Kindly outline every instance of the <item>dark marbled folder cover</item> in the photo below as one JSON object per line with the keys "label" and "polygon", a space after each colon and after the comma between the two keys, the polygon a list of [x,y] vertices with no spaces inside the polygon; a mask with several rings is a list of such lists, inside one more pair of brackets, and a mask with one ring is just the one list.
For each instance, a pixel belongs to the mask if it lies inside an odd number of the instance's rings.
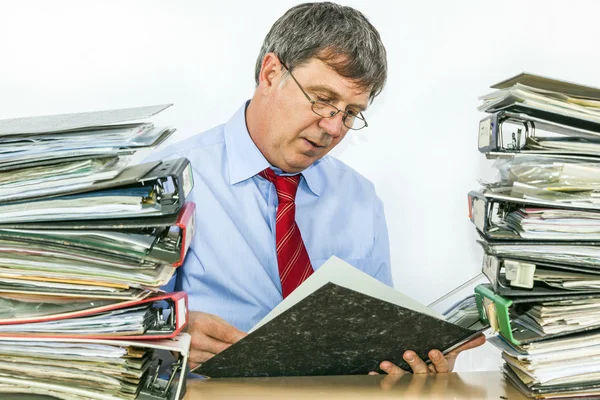
{"label": "dark marbled folder cover", "polygon": [[328,283],[246,337],[206,362],[194,372],[211,377],[258,377],[281,376],[335,375],[366,374],[370,371],[377,371],[380,361],[388,360],[408,370],[408,366],[401,358],[405,350],[413,350],[424,360],[428,359],[427,352],[432,349],[446,350],[476,334],[476,332],[430,316],[330,283]]}

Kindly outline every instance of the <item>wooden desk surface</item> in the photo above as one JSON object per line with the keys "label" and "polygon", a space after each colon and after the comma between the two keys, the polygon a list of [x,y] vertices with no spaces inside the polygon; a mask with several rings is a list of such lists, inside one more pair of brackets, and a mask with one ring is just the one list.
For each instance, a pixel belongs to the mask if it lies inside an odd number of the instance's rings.
{"label": "wooden desk surface", "polygon": [[375,376],[347,376],[256,378],[220,379],[188,379],[185,400],[264,399],[306,399],[310,398],[337,399],[355,399],[368,397],[370,399],[433,399],[475,399],[518,400],[527,398],[505,381],[500,372],[465,372],[433,375]]}

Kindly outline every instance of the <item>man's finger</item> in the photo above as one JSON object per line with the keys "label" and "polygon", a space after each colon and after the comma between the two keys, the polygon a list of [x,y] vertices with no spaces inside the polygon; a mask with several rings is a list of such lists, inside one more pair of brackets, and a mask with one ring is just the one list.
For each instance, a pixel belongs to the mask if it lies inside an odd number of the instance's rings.
{"label": "man's finger", "polygon": [[408,350],[403,355],[403,359],[408,363],[412,370],[416,374],[427,374],[429,371],[426,363],[419,357],[417,355],[414,351]]}
{"label": "man's finger", "polygon": [[486,341],[485,335],[481,334],[480,335],[470,340],[447,354],[445,357],[455,359],[463,351],[471,349],[483,345]]}
{"label": "man's finger", "polygon": [[449,364],[449,371],[453,370],[457,358],[461,352],[483,345],[486,341],[485,336],[482,334],[473,339],[467,342],[450,352],[446,354],[445,358],[446,358]]}
{"label": "man's finger", "polygon": [[390,375],[403,375],[407,373],[408,372],[404,370],[391,362],[387,361],[384,361],[380,363],[380,369]]}
{"label": "man's finger", "polygon": [[205,334],[200,333],[192,336],[191,347],[193,349],[201,350],[209,353],[216,354],[220,353],[231,345],[230,343],[226,343],[221,341],[205,335]]}
{"label": "man's finger", "polygon": [[448,360],[444,356],[439,350],[431,350],[428,355],[434,366],[435,372],[440,373],[445,373],[450,372],[450,366]]}
{"label": "man's finger", "polygon": [[235,343],[247,335],[247,334],[239,330],[218,317],[215,317],[205,325],[204,333],[209,336],[220,341],[231,344]]}
{"label": "man's finger", "polygon": [[204,351],[202,350],[192,349],[190,350],[189,359],[189,363],[192,364],[200,364],[208,360],[213,357],[214,357],[215,354]]}

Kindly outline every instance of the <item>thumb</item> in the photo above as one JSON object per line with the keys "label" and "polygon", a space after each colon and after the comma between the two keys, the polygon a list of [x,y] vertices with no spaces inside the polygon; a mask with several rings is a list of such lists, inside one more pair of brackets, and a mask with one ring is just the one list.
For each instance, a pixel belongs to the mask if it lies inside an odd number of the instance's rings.
{"label": "thumb", "polygon": [[484,344],[486,341],[485,335],[481,334],[476,337],[463,344],[457,348],[453,350],[446,355],[446,358],[456,359],[461,352],[478,347]]}

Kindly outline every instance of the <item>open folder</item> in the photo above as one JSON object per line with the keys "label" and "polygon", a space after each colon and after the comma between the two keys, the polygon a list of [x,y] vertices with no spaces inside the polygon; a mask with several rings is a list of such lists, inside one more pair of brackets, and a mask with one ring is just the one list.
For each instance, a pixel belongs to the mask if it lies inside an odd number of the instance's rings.
{"label": "open folder", "polygon": [[445,321],[442,315],[424,306],[339,259],[333,256],[269,314],[244,338],[200,366],[195,372],[212,377],[292,376],[311,375],[337,375],[364,374],[377,370],[380,362],[388,360],[408,370],[410,368],[401,358],[404,351],[413,349],[423,360],[428,361],[428,352],[434,348],[446,353],[477,335],[478,331],[465,328]]}

